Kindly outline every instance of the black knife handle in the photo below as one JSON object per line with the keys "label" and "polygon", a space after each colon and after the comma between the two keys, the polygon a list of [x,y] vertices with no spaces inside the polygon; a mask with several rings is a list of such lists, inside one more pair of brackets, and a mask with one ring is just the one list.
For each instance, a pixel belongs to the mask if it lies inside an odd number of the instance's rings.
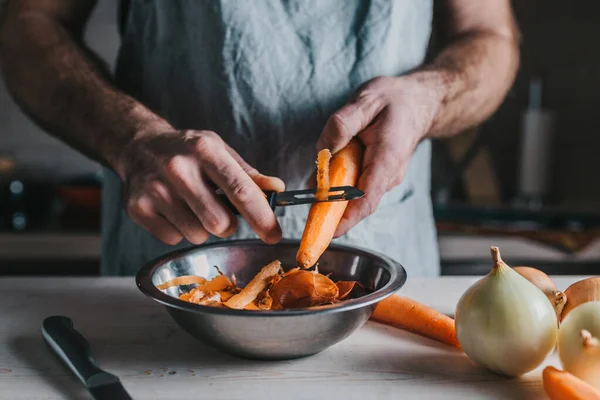
{"label": "black knife handle", "polygon": [[52,349],[82,382],[87,386],[91,378],[98,374],[110,375],[98,367],[92,354],[90,345],[86,340],[74,327],[71,319],[63,316],[52,316],[46,318],[42,324],[42,334],[45,340]]}
{"label": "black knife handle", "polygon": [[[240,215],[240,213],[224,193],[217,193],[217,195],[226,206],[232,211],[234,215]],[[277,192],[271,191],[265,191],[266,198],[272,210],[274,211],[276,206],[276,200]]]}

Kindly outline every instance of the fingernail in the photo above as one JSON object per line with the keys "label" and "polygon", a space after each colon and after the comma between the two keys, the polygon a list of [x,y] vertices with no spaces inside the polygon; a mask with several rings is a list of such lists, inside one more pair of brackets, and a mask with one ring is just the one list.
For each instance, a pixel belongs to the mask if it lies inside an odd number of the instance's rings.
{"label": "fingernail", "polygon": [[228,229],[219,236],[221,238],[228,238],[232,236],[237,230],[238,226],[238,222],[237,218],[233,218],[232,222]]}
{"label": "fingernail", "polygon": [[279,242],[282,236],[281,228],[277,228],[272,230],[267,234],[266,240],[268,244],[275,244]]}

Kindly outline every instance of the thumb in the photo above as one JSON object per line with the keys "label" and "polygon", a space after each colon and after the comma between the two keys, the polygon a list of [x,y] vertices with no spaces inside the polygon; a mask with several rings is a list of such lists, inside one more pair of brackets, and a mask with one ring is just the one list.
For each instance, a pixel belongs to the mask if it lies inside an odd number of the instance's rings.
{"label": "thumb", "polygon": [[381,111],[384,107],[384,103],[373,98],[373,96],[359,96],[352,101],[344,106],[332,115],[327,122],[317,142],[317,151],[324,149],[329,149],[334,155],[348,144],[352,138],[368,127]]}
{"label": "thumb", "polygon": [[285,183],[280,179],[276,177],[268,176],[255,172],[257,173],[250,173],[249,175],[256,184],[264,191],[268,191],[281,192],[285,191]]}

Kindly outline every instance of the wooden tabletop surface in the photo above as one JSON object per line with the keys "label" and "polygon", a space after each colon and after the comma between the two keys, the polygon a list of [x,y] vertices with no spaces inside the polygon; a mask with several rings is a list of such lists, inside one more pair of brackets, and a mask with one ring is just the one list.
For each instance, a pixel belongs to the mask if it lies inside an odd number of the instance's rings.
{"label": "wooden tabletop surface", "polygon": [[[65,315],[73,320],[76,328],[87,338],[101,367],[118,376],[134,399],[277,399],[359,399],[545,399],[540,372],[545,365],[560,366],[556,354],[552,354],[541,367],[518,379],[508,379],[497,376],[471,363],[462,352],[403,331],[370,322],[340,343],[315,356],[293,361],[269,362],[248,361],[224,355],[203,345],[181,330],[169,316],[164,308],[139,292],[132,278],[0,278],[0,399],[91,399],[79,382],[48,349],[41,336],[41,321],[49,315]],[[449,314],[453,313],[456,302],[467,287],[479,278],[473,277],[410,278],[401,292]],[[563,290],[571,283],[584,277],[556,277],[555,282]]]}

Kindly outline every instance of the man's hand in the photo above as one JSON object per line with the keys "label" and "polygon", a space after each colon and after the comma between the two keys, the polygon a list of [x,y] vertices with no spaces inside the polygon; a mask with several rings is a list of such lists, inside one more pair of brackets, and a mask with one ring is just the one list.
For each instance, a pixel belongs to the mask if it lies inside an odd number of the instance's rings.
{"label": "man's hand", "polygon": [[124,150],[117,170],[125,184],[125,206],[131,219],[167,244],[177,244],[184,237],[192,243],[199,244],[207,240],[210,234],[223,238],[231,236],[237,228],[237,219],[215,194],[216,188],[221,188],[252,228],[264,242],[273,244],[279,241],[282,233],[276,218],[261,190],[284,191],[284,183],[279,179],[263,175],[250,166],[215,133],[208,131],[175,131],[165,133],[144,135],[131,141]]}
{"label": "man's hand", "polygon": [[406,76],[376,78],[360,88],[347,105],[335,113],[327,123],[318,143],[318,150],[329,147],[334,153],[345,146],[353,136],[358,136],[366,146],[362,173],[357,186],[367,194],[361,199],[350,202],[335,234],[340,237],[361,220],[374,212],[383,194],[401,182],[413,151],[421,139],[444,137],[454,135],[487,119],[499,106],[514,81],[519,62],[519,34],[509,0],[489,0],[481,3],[468,0],[444,0],[436,3],[445,19],[444,40],[447,44],[432,61]]}
{"label": "man's hand", "polygon": [[334,154],[340,150],[356,135],[361,139],[365,146],[362,170],[357,187],[366,193],[364,197],[350,202],[335,234],[336,237],[343,235],[359,222],[374,212],[384,194],[401,183],[405,175],[412,153],[419,142],[428,132],[439,107],[441,98],[437,92],[424,82],[413,76],[404,77],[380,77],[368,82],[359,89],[346,105],[331,116],[326,125],[317,144],[317,149],[329,148]]}
{"label": "man's hand", "polygon": [[10,0],[0,16],[0,58],[7,85],[24,110],[49,132],[91,158],[116,171],[125,184],[125,208],[134,221],[168,244],[176,244],[184,237],[196,244],[204,242],[210,234],[227,238],[236,231],[237,219],[215,195],[216,188],[221,188],[259,237],[267,243],[276,243],[281,237],[281,229],[261,190],[284,191],[282,180],[262,175],[245,163],[237,153],[223,142],[216,133],[201,131],[178,131],[156,114],[133,98],[117,90],[84,44],[83,31],[97,0]]}

